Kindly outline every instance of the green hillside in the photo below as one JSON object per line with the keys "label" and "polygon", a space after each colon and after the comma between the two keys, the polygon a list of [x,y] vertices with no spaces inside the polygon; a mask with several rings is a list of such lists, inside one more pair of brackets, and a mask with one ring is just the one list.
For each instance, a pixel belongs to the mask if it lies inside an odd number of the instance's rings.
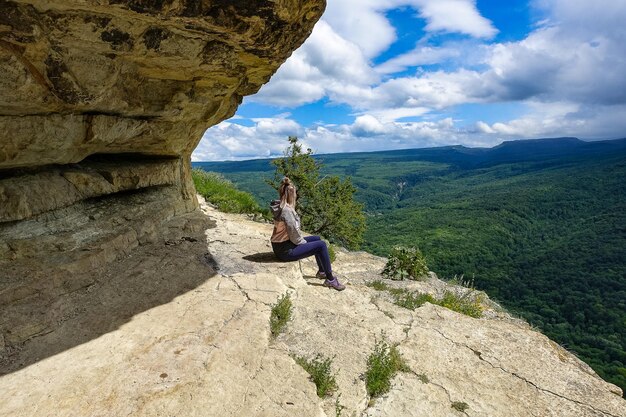
{"label": "green hillside", "polygon": [[[427,257],[431,269],[443,277],[464,276],[512,311],[522,316],[594,367],[601,376],[626,390],[626,140],[588,143],[571,138],[510,142],[488,150],[454,147],[320,156],[328,173],[350,176],[358,189],[357,198],[365,204],[368,220],[364,249],[385,256],[394,244],[418,246]],[[221,172],[243,189],[254,194],[263,206],[274,196],[274,191],[262,181],[273,173],[267,159],[234,163],[195,163],[208,170]]]}

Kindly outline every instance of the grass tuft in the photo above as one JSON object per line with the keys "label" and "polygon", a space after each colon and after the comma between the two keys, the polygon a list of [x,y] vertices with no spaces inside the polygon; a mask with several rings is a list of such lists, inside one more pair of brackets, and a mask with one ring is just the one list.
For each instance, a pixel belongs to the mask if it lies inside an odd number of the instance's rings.
{"label": "grass tuft", "polygon": [[343,411],[346,407],[347,406],[343,406],[340,402],[341,392],[337,397],[335,401],[335,411],[336,417],[341,417]]}
{"label": "grass tuft", "polygon": [[322,398],[331,394],[338,388],[334,375],[331,370],[332,362],[332,358],[326,358],[319,354],[309,360],[303,357],[294,356],[294,360],[310,375],[310,378],[316,387],[318,397]]}
{"label": "grass tuft", "polygon": [[409,309],[413,310],[423,305],[424,303],[429,302],[435,304],[436,300],[429,294],[416,292],[412,292],[407,290],[401,291],[395,291],[391,293],[394,298],[394,304]]}
{"label": "grass tuft", "polygon": [[376,342],[374,349],[368,358],[367,363],[367,369],[365,375],[366,389],[368,393],[372,398],[377,397],[389,391],[391,384],[391,380],[395,375],[399,371],[407,372],[409,369],[405,361],[401,356],[397,349],[397,345],[390,345],[383,339]]}
{"label": "grass tuft", "polygon": [[368,282],[366,285],[369,287],[374,289],[378,291],[382,291],[389,290],[390,288],[384,281],[380,280],[374,280],[376,281]]}
{"label": "grass tuft", "polygon": [[284,329],[288,321],[290,320],[292,312],[292,304],[289,293],[286,293],[279,297],[276,303],[272,306],[270,318],[270,325],[271,335],[274,337],[278,336]]}
{"label": "grass tuft", "polygon": [[436,304],[450,309],[457,312],[476,318],[480,318],[483,314],[483,310],[481,302],[481,297],[474,295],[474,291],[468,291],[460,295],[457,294],[450,291],[446,291],[443,296],[442,299],[437,301]]}

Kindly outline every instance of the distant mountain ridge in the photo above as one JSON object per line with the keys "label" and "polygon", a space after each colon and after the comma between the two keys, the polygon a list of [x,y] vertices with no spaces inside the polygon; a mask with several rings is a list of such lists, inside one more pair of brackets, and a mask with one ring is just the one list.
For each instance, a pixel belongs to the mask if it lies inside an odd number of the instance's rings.
{"label": "distant mountain ridge", "polygon": [[[500,144],[490,148],[475,147],[475,148],[457,145],[427,148],[418,148],[365,152],[318,154],[314,157],[325,162],[330,162],[342,159],[350,159],[381,155],[396,161],[425,160],[433,162],[443,162],[454,163],[464,168],[495,165],[502,163],[529,161],[562,157],[597,155],[613,152],[626,151],[626,138],[609,140],[593,141],[584,141],[574,137],[561,137],[557,138],[524,139],[505,141]],[[265,158],[239,161],[192,162],[194,166],[201,166],[221,172],[273,171],[269,162],[276,158]]]}

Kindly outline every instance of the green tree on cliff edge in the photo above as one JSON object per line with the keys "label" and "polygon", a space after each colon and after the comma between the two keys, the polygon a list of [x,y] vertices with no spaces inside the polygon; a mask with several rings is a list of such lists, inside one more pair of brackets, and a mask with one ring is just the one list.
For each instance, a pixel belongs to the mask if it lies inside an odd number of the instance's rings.
{"label": "green tree on cliff edge", "polygon": [[290,144],[284,153],[284,157],[273,160],[272,163],[276,168],[273,180],[267,181],[273,188],[277,189],[283,177],[287,176],[297,185],[298,197],[297,210],[301,216],[303,230],[323,237],[350,248],[357,248],[362,242],[365,229],[365,217],[363,213],[363,205],[353,200],[356,189],[352,184],[350,178],[342,180],[337,176],[325,176],[320,179],[320,171],[322,164],[314,159],[310,148],[304,151],[296,136],[290,136],[288,140]]}

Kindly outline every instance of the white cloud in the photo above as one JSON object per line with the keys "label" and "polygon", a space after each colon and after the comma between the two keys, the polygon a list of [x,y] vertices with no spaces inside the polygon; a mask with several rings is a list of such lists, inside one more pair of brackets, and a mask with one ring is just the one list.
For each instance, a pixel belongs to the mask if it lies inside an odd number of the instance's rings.
{"label": "white cloud", "polygon": [[274,135],[281,135],[285,136],[292,135],[298,135],[301,129],[300,125],[295,121],[280,117],[282,118],[256,118],[251,120],[256,121],[256,133],[263,135],[267,134]]}
{"label": "white cloud", "polygon": [[477,128],[478,132],[490,134],[495,133],[497,132],[486,123],[482,121],[478,121],[477,123],[476,121],[476,130]]}
{"label": "white cloud", "polygon": [[364,115],[356,118],[355,122],[351,125],[351,133],[358,137],[359,136],[372,136],[386,134],[388,130],[378,119],[373,116],[369,115]]}
{"label": "white cloud", "polygon": [[419,45],[413,50],[407,53],[399,55],[375,67],[376,71],[382,74],[390,74],[400,72],[410,67],[426,65],[431,65],[446,62],[448,59],[460,56],[461,52],[456,48],[446,48],[426,46]]}
{"label": "white cloud", "polygon": [[498,84],[490,84],[479,72],[462,69],[455,72],[440,71],[424,73],[414,77],[401,77],[388,80],[371,89],[370,97],[362,97],[353,107],[368,111],[373,111],[385,109],[419,108],[421,115],[425,113],[424,109],[441,109],[459,104],[471,102],[486,102],[492,100],[497,93]]}
{"label": "white cloud", "polygon": [[378,82],[378,76],[367,61],[359,47],[338,35],[329,24],[321,20],[315,27],[310,37],[301,48],[296,51],[276,73],[268,84],[262,87],[259,93],[250,100],[282,106],[294,106],[316,101],[344,85],[349,85],[357,87],[369,85]]}
{"label": "white cloud", "polygon": [[330,25],[342,38],[358,47],[367,59],[371,59],[388,48],[396,39],[395,29],[385,17],[382,12],[393,8],[393,1],[383,0],[333,0],[327,2],[327,7],[322,19]]}
{"label": "white cloud", "polygon": [[372,110],[367,112],[368,114],[373,116],[382,122],[389,122],[404,118],[414,117],[421,116],[429,112],[431,109],[424,107],[399,107],[397,108],[392,108],[377,110]]}
{"label": "white cloud", "polygon": [[611,139],[626,136],[626,105],[612,106],[587,106],[569,102],[548,103],[534,102],[528,104],[531,110],[527,115],[510,121],[493,123],[489,125],[481,121],[477,122],[477,129],[484,133],[492,133],[510,139],[567,136],[574,136],[586,139]]}
{"label": "white cloud", "polygon": [[[603,2],[604,7],[602,12],[583,7],[577,2],[577,14],[565,7],[560,0],[552,11],[556,14],[521,41],[495,44],[482,47],[470,57],[470,64],[477,64],[476,59],[482,57],[483,70],[459,68],[448,72],[441,71],[429,72],[423,71],[412,77],[396,77],[371,87],[370,98],[362,96],[357,100],[345,102],[362,111],[371,111],[382,108],[421,107],[441,110],[457,104],[517,101],[539,101],[545,103],[571,102],[587,105],[587,109],[595,105],[617,105],[626,102],[626,33],[626,7],[611,5]],[[457,60],[466,56],[454,57],[452,46],[436,48],[419,47],[408,53],[397,57],[377,67],[381,73],[404,69],[420,62],[426,62],[439,56],[442,61],[451,58]],[[562,8],[569,13],[558,13]],[[585,12],[589,13],[589,17],[585,18]]]}
{"label": "white cloud", "polygon": [[194,161],[230,160],[260,158],[280,155],[285,147],[286,139],[289,135],[304,136],[306,131],[296,122],[283,115],[277,117],[254,119],[254,126],[246,126],[226,121],[212,127],[206,131],[200,143],[191,156]]}
{"label": "white cloud", "polygon": [[485,63],[492,68],[484,74],[491,82],[501,85],[504,98],[540,100],[546,102],[570,101],[585,104],[617,104],[626,102],[626,53],[626,5],[623,1],[601,0],[592,2],[577,0],[541,0],[533,2],[544,10],[546,18],[539,27],[525,39],[519,42],[499,44],[492,47],[492,55]]}
{"label": "white cloud", "polygon": [[414,3],[419,7],[420,15],[427,20],[426,30],[432,32],[454,32],[466,34],[478,38],[492,38],[498,31],[489,20],[480,15],[474,0],[416,0]]}

